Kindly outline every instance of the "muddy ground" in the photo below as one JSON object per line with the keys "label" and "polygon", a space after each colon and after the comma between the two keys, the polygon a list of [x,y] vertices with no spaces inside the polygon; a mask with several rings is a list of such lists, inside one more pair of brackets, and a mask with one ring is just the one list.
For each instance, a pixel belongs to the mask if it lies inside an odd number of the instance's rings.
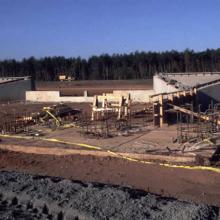
{"label": "muddy ground", "polygon": [[[37,103],[21,101],[13,101],[9,102],[0,102],[0,118],[5,116],[5,114],[9,114],[13,116],[13,114],[23,115],[27,114],[28,115],[32,113],[34,113],[42,111],[43,107],[48,107],[59,104],[60,103]],[[72,108],[81,110],[86,113],[91,114],[91,104],[87,103],[68,103],[67,105]]]}
{"label": "muddy ground", "polygon": [[130,188],[103,184],[82,182],[54,177],[37,176],[14,172],[2,172],[0,174],[0,189],[1,193],[0,204],[0,218],[5,219],[81,219],[159,219],[163,220],[180,219],[219,219],[220,209],[216,207],[198,204],[183,202],[170,198],[163,197]]}
{"label": "muddy ground", "polygon": [[149,80],[93,80],[83,81],[61,82],[57,81],[51,82],[41,82],[43,81],[36,82],[36,89],[41,91],[42,90],[50,91],[51,90],[60,91],[62,96],[63,95],[71,95],[78,96],[83,95],[84,90],[87,90],[89,96],[97,95],[101,95],[103,93],[112,93],[114,89],[115,90],[132,90],[137,89],[135,90],[141,89],[139,90],[146,89],[152,89],[153,85],[153,80],[151,79],[147,79]]}
{"label": "muddy ground", "polygon": [[[52,107],[53,105],[57,105],[60,103],[41,103],[35,102],[37,103],[32,102],[18,101],[2,102],[0,100],[0,118],[3,117],[5,117],[6,114],[9,114],[13,116],[14,114],[23,115],[28,115],[32,113],[40,112],[43,108],[44,107]],[[92,103],[68,103],[65,105],[67,105],[73,109],[77,109],[82,111],[83,114],[87,114],[88,117],[91,117],[92,105]],[[142,110],[148,106],[150,105],[143,103],[132,103],[131,106],[131,110],[132,112],[140,110]]]}

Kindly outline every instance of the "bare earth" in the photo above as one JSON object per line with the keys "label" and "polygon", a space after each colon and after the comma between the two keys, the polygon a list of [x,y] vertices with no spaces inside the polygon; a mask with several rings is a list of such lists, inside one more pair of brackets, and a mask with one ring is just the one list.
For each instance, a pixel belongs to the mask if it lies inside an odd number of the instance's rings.
{"label": "bare earth", "polygon": [[211,205],[220,206],[220,192],[219,188],[220,180],[220,175],[216,173],[208,171],[201,171],[172,168],[167,168],[156,165],[148,165],[110,157],[106,158],[90,156],[81,156],[77,155],[71,156],[57,156],[41,155],[17,153],[13,152],[1,151],[0,158],[0,166],[1,170],[18,171],[39,175],[57,176],[70,179],[91,182],[97,182],[109,184],[114,184],[124,186],[129,186],[136,189],[141,189],[153,193],[188,201],[192,201]]}
{"label": "bare earth", "polygon": [[36,85],[36,89],[41,91],[42,90],[50,91],[51,90],[60,91],[62,96],[63,95],[83,95],[84,90],[87,90],[89,95],[91,96],[95,95],[99,95],[103,93],[110,93],[114,90],[128,90],[141,89],[139,90],[148,89],[152,89],[152,79],[148,79],[148,80],[108,80],[95,80],[83,81],[61,82],[57,81],[53,82],[37,82]]}

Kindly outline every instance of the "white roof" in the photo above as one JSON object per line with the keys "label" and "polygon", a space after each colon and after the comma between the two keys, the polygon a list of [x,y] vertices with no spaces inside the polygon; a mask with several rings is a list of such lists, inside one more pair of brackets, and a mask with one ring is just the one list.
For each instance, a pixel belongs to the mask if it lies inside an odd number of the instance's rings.
{"label": "white roof", "polygon": [[11,82],[19,80],[26,80],[30,78],[31,77],[26,76],[24,77],[0,77],[0,84],[5,84],[3,83]]}
{"label": "white roof", "polygon": [[220,80],[220,73],[169,73],[165,74],[160,74],[160,75],[165,77],[165,79],[169,84],[173,84],[178,85],[181,87],[189,88],[192,87],[196,87],[208,84],[213,82],[213,83],[219,80]]}

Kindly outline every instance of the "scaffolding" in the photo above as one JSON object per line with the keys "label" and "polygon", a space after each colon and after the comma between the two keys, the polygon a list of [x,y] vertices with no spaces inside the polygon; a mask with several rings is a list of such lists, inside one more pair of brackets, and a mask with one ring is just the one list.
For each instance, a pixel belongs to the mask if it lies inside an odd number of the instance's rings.
{"label": "scaffolding", "polygon": [[129,117],[131,112],[130,109],[131,105],[131,101],[130,94],[124,95],[109,94],[104,93],[104,94],[100,96],[96,95],[94,96],[92,110],[92,115],[91,119],[92,121],[99,120],[104,118],[108,118],[111,115],[115,115],[116,113],[118,121],[119,120],[122,119],[125,119]]}
{"label": "scaffolding", "polygon": [[[176,110],[177,124],[177,139],[179,143],[182,143],[194,140],[200,141],[205,139],[210,138],[215,134],[217,134],[220,130],[219,122],[220,118],[220,110],[219,108],[220,104],[216,104],[215,106],[210,106],[208,110],[205,112],[200,112],[200,108],[198,105],[198,111],[196,112],[190,111],[192,110],[186,111],[180,110],[180,108],[175,108]],[[187,110],[187,106],[183,107],[182,108]],[[193,107],[191,104],[190,108],[192,109]]]}

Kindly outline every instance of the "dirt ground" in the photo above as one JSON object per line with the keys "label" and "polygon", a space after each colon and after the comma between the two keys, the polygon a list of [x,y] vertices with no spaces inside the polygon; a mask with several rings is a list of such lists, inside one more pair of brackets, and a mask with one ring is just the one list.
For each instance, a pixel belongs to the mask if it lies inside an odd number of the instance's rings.
{"label": "dirt ground", "polygon": [[[132,118],[131,121],[132,127],[129,131],[129,133],[119,132],[118,135],[112,138],[101,138],[97,139],[81,135],[82,129],[76,127],[67,129],[57,129],[51,132],[51,129],[48,129],[41,126],[34,126],[33,129],[40,130],[43,132],[45,138],[57,138],[64,141],[82,143],[88,144],[101,147],[107,150],[112,150],[122,152],[144,153],[151,152],[163,151],[167,152],[166,146],[168,146],[172,149],[176,149],[177,145],[172,142],[176,137],[176,127],[174,126],[166,127],[162,129],[152,129],[152,125],[146,126],[143,121],[143,119],[138,119]],[[14,115],[15,113],[19,115],[29,115],[30,113],[39,112],[46,106],[51,106],[56,103],[39,103],[18,102],[10,103],[0,103],[0,119],[1,117],[5,118],[6,115]],[[81,109],[89,118],[91,115],[91,111],[92,107],[91,104],[85,103],[68,103],[68,107],[69,106],[74,109]],[[145,104],[136,103],[131,106],[132,112],[146,108],[148,106]],[[30,141],[26,144],[33,145],[38,145],[38,143],[34,141]],[[20,139],[19,142],[26,145],[24,141],[23,143]],[[13,142],[7,141],[7,143],[15,143]],[[43,146],[47,146],[47,144]]]}
{"label": "dirt ground", "polygon": [[[5,116],[5,114],[18,114],[23,115],[37,112],[41,111],[43,107],[47,107],[59,104],[57,103],[31,103],[23,101],[19,101],[15,102],[0,102],[0,118]],[[80,109],[86,112],[90,113],[91,111],[91,105],[87,103],[68,103],[68,107],[69,106],[76,109]]]}
{"label": "dirt ground", "polygon": [[[20,101],[15,101],[17,102],[10,101],[12,102],[0,102],[0,118],[5,116],[5,114],[23,114],[28,113],[28,114],[41,111],[43,107],[46,107],[56,105],[60,103],[39,103]],[[92,104],[90,103],[67,103],[67,105],[74,109],[78,109],[81,110],[89,116],[91,116]],[[141,103],[133,103],[131,108],[133,112],[134,111],[135,111],[143,109],[147,107],[147,104]]]}
{"label": "dirt ground", "polygon": [[117,158],[107,157],[82,156],[78,155],[61,156],[47,155],[27,154],[4,151],[1,151],[0,158],[0,170],[17,171],[39,175],[57,176],[69,179],[90,182],[96,182],[131,187],[135,189],[139,189],[164,196],[177,198],[182,200],[208,204],[211,205],[220,206],[220,192],[219,188],[220,180],[220,175],[211,171],[191,170],[176,168],[172,168],[162,167],[158,165],[142,164]]}
{"label": "dirt ground", "polygon": [[36,89],[40,91],[43,90],[49,91],[52,90],[59,90],[61,93],[61,95],[71,95],[78,96],[83,95],[84,90],[87,90],[89,96],[97,95],[101,95],[103,93],[112,93],[112,91],[117,89],[120,90],[128,90],[141,89],[139,90],[146,89],[152,89],[152,78],[147,80],[95,80],[82,81],[62,82],[58,82],[60,81],[52,82],[36,82]]}
{"label": "dirt ground", "polygon": [[[142,118],[138,119],[132,118],[130,123],[132,124],[132,128],[127,132],[120,132],[112,138],[100,138],[98,139],[82,135],[82,129],[76,127],[65,129],[59,128],[53,131],[50,129],[40,126],[33,126],[33,130],[39,130],[43,132],[45,138],[57,138],[64,141],[79,143],[83,143],[101,147],[106,150],[113,150],[119,152],[144,153],[151,152],[151,153],[164,152],[168,152],[165,146],[169,146],[172,149],[176,150],[177,145],[172,142],[176,137],[176,126],[171,126],[163,128],[157,128],[159,129],[152,128],[152,124],[148,124],[144,123]],[[40,112],[43,107],[47,106],[51,106],[57,103],[37,103],[18,102],[10,103],[0,103],[0,118],[3,117],[8,114],[13,116],[13,114],[23,115],[32,113],[36,112]],[[91,111],[92,107],[91,104],[85,103],[68,103],[68,105],[74,109],[79,109],[89,116],[91,116]],[[26,145],[39,146],[43,144],[39,141],[33,140],[26,141],[18,140],[5,140],[7,144],[10,143],[12,144],[16,142],[16,143]],[[134,103],[131,108],[132,111],[136,111],[141,110],[147,107],[147,104]],[[50,146],[52,145],[44,142],[43,146]],[[53,144],[53,146],[61,146],[59,145]]]}

